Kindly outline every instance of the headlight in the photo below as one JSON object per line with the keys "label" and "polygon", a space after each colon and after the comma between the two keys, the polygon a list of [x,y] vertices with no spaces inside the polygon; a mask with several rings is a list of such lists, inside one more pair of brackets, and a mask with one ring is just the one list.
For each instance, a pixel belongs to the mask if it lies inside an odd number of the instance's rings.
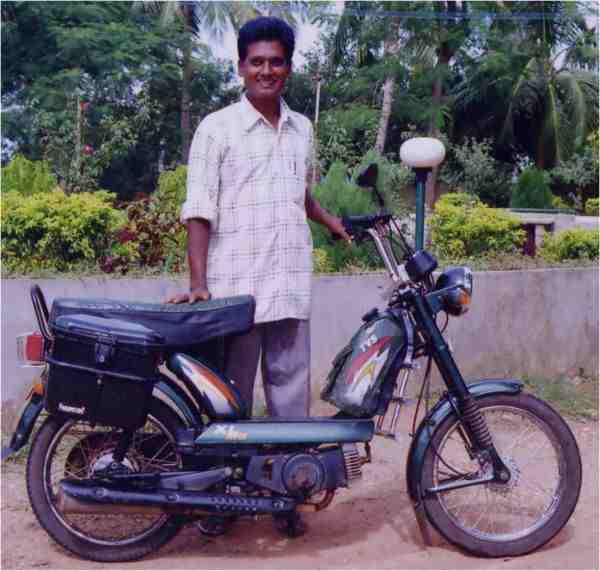
{"label": "headlight", "polygon": [[456,316],[464,314],[468,309],[470,304],[473,288],[473,279],[471,270],[467,267],[449,267],[440,275],[436,283],[434,291],[438,291],[445,290],[441,298],[443,309],[450,314]]}

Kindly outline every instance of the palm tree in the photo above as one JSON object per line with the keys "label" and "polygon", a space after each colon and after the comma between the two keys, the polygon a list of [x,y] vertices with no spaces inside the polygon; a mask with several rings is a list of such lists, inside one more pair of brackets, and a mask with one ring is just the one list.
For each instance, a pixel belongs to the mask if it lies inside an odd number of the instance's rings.
{"label": "palm tree", "polygon": [[491,38],[489,50],[478,60],[473,70],[456,90],[456,107],[458,112],[484,126],[492,134],[500,133],[496,138],[499,149],[523,149],[533,158],[538,168],[547,169],[567,158],[576,148],[582,145],[592,126],[597,125],[598,94],[597,63],[595,71],[588,69],[595,64],[588,57],[591,35],[575,4],[561,2],[537,3],[519,3],[518,11],[536,10],[542,13],[541,19],[516,26],[499,25],[495,31],[502,36],[502,41]]}

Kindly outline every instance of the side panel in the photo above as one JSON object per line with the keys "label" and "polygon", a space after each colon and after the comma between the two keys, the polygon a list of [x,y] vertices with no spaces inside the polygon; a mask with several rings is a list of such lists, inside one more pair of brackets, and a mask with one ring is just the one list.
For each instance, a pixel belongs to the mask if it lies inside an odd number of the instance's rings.
{"label": "side panel", "polygon": [[176,353],[168,360],[168,369],[184,382],[186,387],[191,393],[207,415],[213,420],[235,420],[247,417],[246,405],[242,400],[238,390],[231,382],[224,378],[216,371],[200,361],[182,353]]}
{"label": "side panel", "polygon": [[374,429],[374,424],[372,420],[346,420],[309,418],[305,420],[261,420],[239,421],[231,423],[220,422],[209,425],[195,441],[196,446],[208,445],[245,444],[259,445],[264,444],[311,444],[357,442],[366,442],[372,440]]}
{"label": "side panel", "polygon": [[[421,497],[420,484],[420,477],[426,452],[430,442],[431,436],[440,423],[454,412],[448,396],[436,404],[425,419],[421,423],[413,439],[408,455],[406,474],[407,483],[409,494],[413,502],[419,502]],[[467,385],[470,393],[476,398],[493,394],[516,394],[522,391],[523,383],[518,380],[510,380],[491,379],[480,381]]]}

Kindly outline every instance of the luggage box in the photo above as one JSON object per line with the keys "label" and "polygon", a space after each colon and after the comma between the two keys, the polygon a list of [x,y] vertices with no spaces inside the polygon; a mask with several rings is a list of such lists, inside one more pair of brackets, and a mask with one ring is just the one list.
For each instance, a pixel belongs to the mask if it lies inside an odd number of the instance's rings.
{"label": "luggage box", "polygon": [[154,331],[141,325],[121,320],[94,316],[73,314],[57,318],[51,326],[55,339],[48,359],[49,371],[45,396],[45,407],[50,413],[88,421],[94,424],[103,424],[128,429],[136,428],[144,424],[147,414],[158,366],[162,360],[163,337]]}

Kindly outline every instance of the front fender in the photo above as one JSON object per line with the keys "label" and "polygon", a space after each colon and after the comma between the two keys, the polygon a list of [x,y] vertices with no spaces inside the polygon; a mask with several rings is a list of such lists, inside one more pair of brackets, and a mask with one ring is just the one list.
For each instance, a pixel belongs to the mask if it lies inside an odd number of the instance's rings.
{"label": "front fender", "polygon": [[[425,419],[421,422],[417,431],[413,438],[408,455],[406,477],[409,494],[413,502],[418,503],[421,499],[420,481],[426,452],[429,446],[431,437],[437,427],[450,415],[454,413],[449,395],[445,395],[431,410]],[[509,380],[499,379],[487,379],[478,381],[468,385],[469,392],[476,398],[493,394],[516,394],[522,391],[523,385],[521,381],[513,379]]]}

